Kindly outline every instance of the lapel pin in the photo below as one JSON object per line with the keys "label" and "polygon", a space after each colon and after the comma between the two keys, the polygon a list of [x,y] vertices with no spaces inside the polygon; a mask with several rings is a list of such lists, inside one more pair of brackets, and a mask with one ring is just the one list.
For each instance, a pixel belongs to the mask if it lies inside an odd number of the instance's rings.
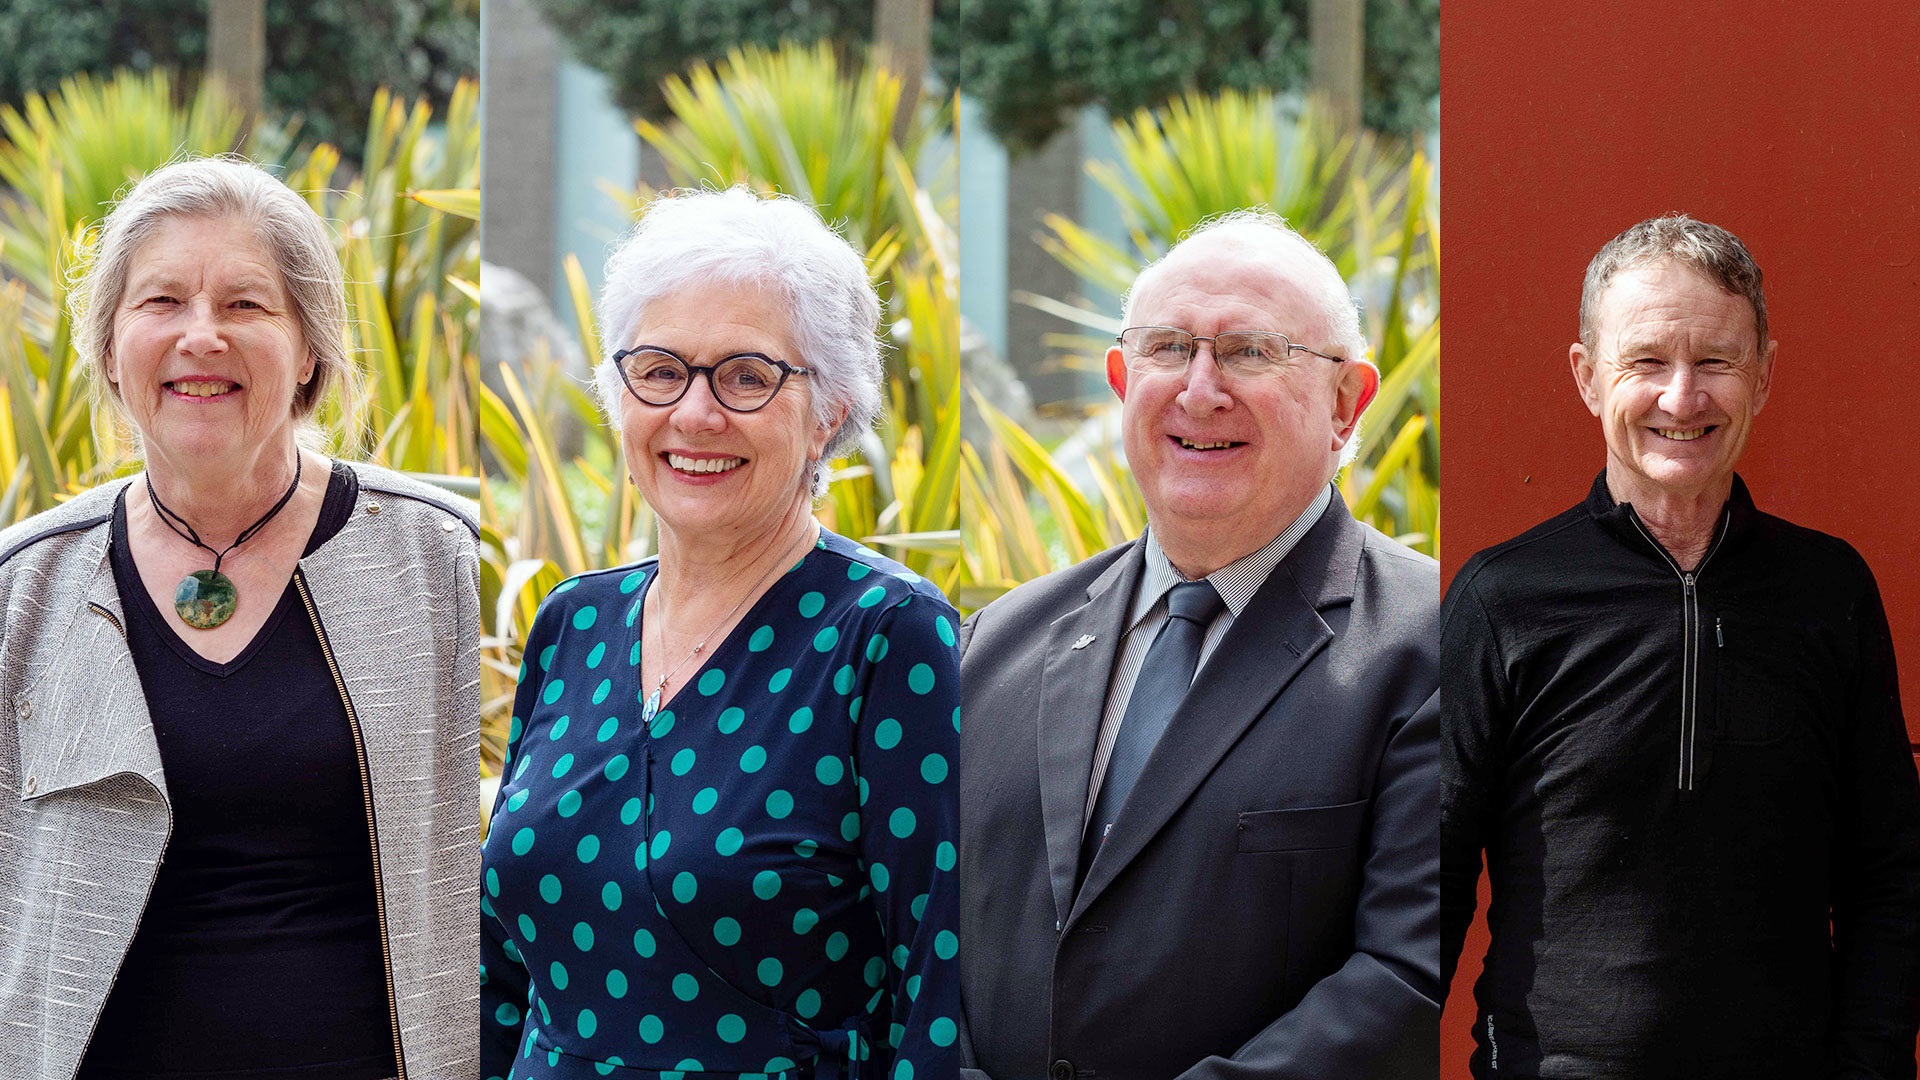
{"label": "lapel pin", "polygon": [[1074,652],[1082,649],[1095,640],[1095,635],[1082,635],[1073,645],[1071,648]]}

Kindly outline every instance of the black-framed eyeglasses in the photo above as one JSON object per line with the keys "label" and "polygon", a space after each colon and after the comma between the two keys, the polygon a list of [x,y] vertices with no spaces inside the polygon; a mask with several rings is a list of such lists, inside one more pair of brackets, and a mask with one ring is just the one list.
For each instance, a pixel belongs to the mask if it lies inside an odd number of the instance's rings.
{"label": "black-framed eyeglasses", "polygon": [[1258,378],[1279,374],[1299,364],[1294,354],[1302,353],[1337,363],[1346,362],[1344,357],[1328,355],[1294,342],[1281,333],[1261,331],[1232,331],[1210,336],[1197,336],[1179,328],[1160,326],[1127,327],[1118,336],[1127,369],[1139,374],[1183,374],[1202,341],[1211,343],[1216,365],[1230,378]]}
{"label": "black-framed eyeglasses", "polygon": [[716,401],[728,410],[748,414],[767,406],[791,375],[810,376],[812,369],[794,366],[758,353],[748,352],[730,355],[711,365],[692,365],[668,349],[644,345],[615,352],[612,358],[629,392],[644,405],[669,406],[683,398],[697,373],[705,376]]}

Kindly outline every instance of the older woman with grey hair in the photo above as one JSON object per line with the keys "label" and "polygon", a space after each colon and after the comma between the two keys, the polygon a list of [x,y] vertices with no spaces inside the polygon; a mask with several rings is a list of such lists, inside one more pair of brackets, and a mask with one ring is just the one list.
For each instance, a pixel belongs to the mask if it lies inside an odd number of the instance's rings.
{"label": "older woman with grey hair", "polygon": [[576,1080],[602,1076],[941,1077],[958,1072],[954,757],[958,731],[957,615],[936,589],[901,565],[821,528],[811,514],[832,458],[871,424],[880,403],[879,304],[860,256],[802,203],[736,189],[659,198],[609,260],[600,314],[613,353],[599,369],[598,389],[622,444],[627,472],[660,521],[659,557],[565,581],[544,602],[529,633],[500,796],[485,846],[482,1076]]}
{"label": "older woman with grey hair", "polygon": [[298,196],[260,168],[233,158],[169,164],[137,183],[108,214],[73,298],[76,349],[93,374],[99,424],[115,416],[134,433],[145,471],[101,486],[0,533],[0,998],[10,1025],[0,1044],[0,1076],[384,1079],[472,1074],[476,985],[461,974],[478,948],[469,917],[475,868],[466,843],[477,762],[477,563],[472,513],[455,499],[386,470],[328,460],[310,445],[323,402],[355,397],[341,269],[326,223]]}

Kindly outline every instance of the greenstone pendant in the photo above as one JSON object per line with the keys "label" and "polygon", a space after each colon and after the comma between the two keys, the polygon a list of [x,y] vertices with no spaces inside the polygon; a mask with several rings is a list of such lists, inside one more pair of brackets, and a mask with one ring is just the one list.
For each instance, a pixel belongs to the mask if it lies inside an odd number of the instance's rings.
{"label": "greenstone pendant", "polygon": [[174,598],[175,613],[188,625],[198,629],[210,629],[218,627],[231,618],[237,607],[237,590],[229,577],[215,570],[194,571],[179,583]]}

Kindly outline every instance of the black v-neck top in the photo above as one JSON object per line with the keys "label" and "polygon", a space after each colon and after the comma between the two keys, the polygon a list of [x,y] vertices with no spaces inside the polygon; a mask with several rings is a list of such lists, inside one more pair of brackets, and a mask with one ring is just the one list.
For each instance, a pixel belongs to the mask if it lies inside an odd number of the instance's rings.
{"label": "black v-neck top", "polygon": [[[114,511],[110,559],[126,620],[127,637],[152,720],[173,815],[172,833],[140,926],[109,994],[79,1074],[82,1080],[320,1080],[386,1080],[397,1072],[377,912],[367,806],[349,720],[313,623],[291,579],[256,637],[229,663],[207,661],[164,620],[142,583],[129,551],[124,494]],[[302,555],[310,555],[337,534],[351,516],[359,485],[351,469],[335,464],[316,527]]]}

